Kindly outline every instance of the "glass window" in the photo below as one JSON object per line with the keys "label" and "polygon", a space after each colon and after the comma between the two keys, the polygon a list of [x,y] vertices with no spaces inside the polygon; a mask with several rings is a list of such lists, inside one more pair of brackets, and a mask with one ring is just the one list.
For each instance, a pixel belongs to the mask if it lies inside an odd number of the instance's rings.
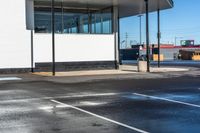
{"label": "glass window", "polygon": [[62,13],[62,9],[60,8],[56,8],[55,11],[55,33],[62,33],[63,29],[62,24],[63,26]]}
{"label": "glass window", "polygon": [[92,34],[96,33],[96,18],[95,14],[92,14],[91,17],[91,32]]}
{"label": "glass window", "polygon": [[104,10],[101,12],[99,12],[93,13],[92,18],[92,33],[101,34],[108,34],[112,33],[112,15],[111,8]]}
{"label": "glass window", "polygon": [[94,13],[92,18],[95,20],[92,20],[93,24],[92,33],[101,34],[102,32],[102,18],[101,13],[97,12],[98,13]]}
{"label": "glass window", "polygon": [[41,8],[35,8],[35,32],[40,33],[50,33],[51,31],[51,16],[50,12],[51,10],[47,8],[46,10],[45,10]]}
{"label": "glass window", "polygon": [[[56,2],[55,5],[55,33],[63,34],[76,33],[81,33],[90,34],[88,33],[95,34],[108,34],[112,33],[112,8],[108,8],[104,10],[95,10],[93,9],[91,10],[87,8],[76,9],[69,7],[67,7],[67,4],[63,2]],[[35,2],[35,32],[38,33],[51,33],[51,27],[52,29],[51,22],[52,17],[51,8],[51,2]]]}
{"label": "glass window", "polygon": [[102,14],[103,24],[102,25],[103,33],[108,33],[106,34],[111,33],[112,33],[112,16],[111,9],[108,9],[104,10]]}
{"label": "glass window", "polygon": [[64,25],[63,28],[64,26],[63,33],[78,33],[79,31],[78,32],[79,19],[78,14],[72,13],[68,13],[64,12],[63,15],[63,21]]}
{"label": "glass window", "polygon": [[89,33],[89,15],[87,14],[81,14],[80,17],[80,33]]}

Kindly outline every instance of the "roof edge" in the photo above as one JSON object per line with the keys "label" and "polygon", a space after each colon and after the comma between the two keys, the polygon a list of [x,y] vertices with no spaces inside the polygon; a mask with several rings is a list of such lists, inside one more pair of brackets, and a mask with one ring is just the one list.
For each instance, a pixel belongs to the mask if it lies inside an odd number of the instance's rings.
{"label": "roof edge", "polygon": [[174,7],[174,1],[172,0],[167,0],[167,1],[171,7]]}

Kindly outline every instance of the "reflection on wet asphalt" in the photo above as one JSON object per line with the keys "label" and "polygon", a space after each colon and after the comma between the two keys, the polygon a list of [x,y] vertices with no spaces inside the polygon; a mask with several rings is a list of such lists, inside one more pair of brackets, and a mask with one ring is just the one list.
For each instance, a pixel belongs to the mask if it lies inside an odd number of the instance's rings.
{"label": "reflection on wet asphalt", "polygon": [[[62,84],[42,81],[7,84],[0,85],[0,132],[3,133],[95,133],[138,133],[138,131],[133,130],[94,116],[71,107],[72,106],[121,123],[152,133],[200,133],[200,108],[163,100],[136,95],[134,93],[144,94],[161,98],[169,99],[193,104],[200,105],[200,93],[199,89],[200,85],[199,80],[192,80],[188,81],[191,85],[180,84],[167,79],[160,84],[154,84],[159,81],[148,81],[143,80],[143,82],[149,82],[148,87],[135,81],[120,81],[98,82],[84,84]],[[52,100],[56,100],[64,104],[64,105],[52,102]],[[166,84],[173,83],[169,86],[163,86],[163,82]],[[178,83],[183,79],[176,79]],[[66,104],[71,106],[63,106]]]}

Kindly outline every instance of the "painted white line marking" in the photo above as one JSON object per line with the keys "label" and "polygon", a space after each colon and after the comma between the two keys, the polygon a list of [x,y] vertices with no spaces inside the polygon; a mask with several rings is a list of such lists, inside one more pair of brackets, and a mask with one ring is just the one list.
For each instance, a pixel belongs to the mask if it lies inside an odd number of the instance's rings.
{"label": "painted white line marking", "polygon": [[121,126],[141,133],[149,133],[149,132],[139,129],[135,127],[130,126],[126,124],[121,123],[111,119],[98,115],[88,111],[82,109],[74,106],[63,103],[56,100],[51,100],[52,102],[65,106],[79,111],[93,116],[107,121]]}
{"label": "painted white line marking", "polygon": [[44,110],[51,110],[55,108],[66,108],[66,106],[60,105],[56,106],[46,106],[40,107],[37,109]]}
{"label": "painted white line marking", "polygon": [[15,77],[2,77],[1,76],[0,81],[6,81],[19,80],[23,80],[21,78]]}
{"label": "painted white line marking", "polygon": [[[65,96],[61,96],[61,98],[75,98],[80,97],[78,98],[85,97],[89,97],[102,96],[112,96],[122,94],[120,93],[98,93],[96,94],[87,94],[79,95]],[[59,96],[58,97],[59,99]]]}
{"label": "painted white line marking", "polygon": [[87,101],[84,101],[80,102],[80,105],[92,106],[96,106],[103,105],[107,104],[107,102],[95,102]]}
{"label": "painted white line marking", "polygon": [[87,94],[75,95],[71,94],[70,96],[62,96],[64,95],[60,96],[50,97],[34,98],[20,99],[8,100],[4,100],[0,101],[0,103],[11,102],[24,102],[28,101],[41,100],[57,99],[66,98],[78,98],[91,97],[95,97],[108,96],[112,96],[125,94],[127,93],[101,93],[97,94]]}
{"label": "painted white line marking", "polygon": [[135,95],[148,98],[156,99],[166,101],[180,104],[194,107],[200,108],[200,105],[198,105],[190,103],[183,102],[175,100],[171,100],[171,99],[164,98],[153,96],[143,94],[137,93],[132,93]]}
{"label": "painted white line marking", "polygon": [[75,95],[72,94],[71,96],[63,96],[49,97],[44,97],[40,99],[47,99],[45,100],[53,99],[68,98],[79,98],[88,97],[92,97],[107,96],[113,96],[123,94],[121,93],[101,93],[97,94],[89,94]]}

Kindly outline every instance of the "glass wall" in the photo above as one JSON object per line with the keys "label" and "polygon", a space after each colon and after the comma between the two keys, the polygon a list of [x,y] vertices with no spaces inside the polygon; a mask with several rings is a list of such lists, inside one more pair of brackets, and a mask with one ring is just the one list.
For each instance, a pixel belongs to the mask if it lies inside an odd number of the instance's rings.
{"label": "glass wall", "polygon": [[[76,9],[64,6],[65,4],[62,2],[56,2],[55,7],[55,32],[61,34],[79,33],[90,34],[110,34],[113,32],[112,27],[113,20],[112,13],[112,7],[103,9],[104,10],[86,8]],[[35,8],[34,6],[35,22],[35,33],[51,33],[51,20],[52,16],[51,11],[51,2],[47,3],[43,2],[34,2]]]}
{"label": "glass wall", "polygon": [[52,11],[50,9],[42,10],[42,8],[37,8],[37,10],[35,12],[35,32],[38,33],[51,33],[51,14],[48,12]]}

